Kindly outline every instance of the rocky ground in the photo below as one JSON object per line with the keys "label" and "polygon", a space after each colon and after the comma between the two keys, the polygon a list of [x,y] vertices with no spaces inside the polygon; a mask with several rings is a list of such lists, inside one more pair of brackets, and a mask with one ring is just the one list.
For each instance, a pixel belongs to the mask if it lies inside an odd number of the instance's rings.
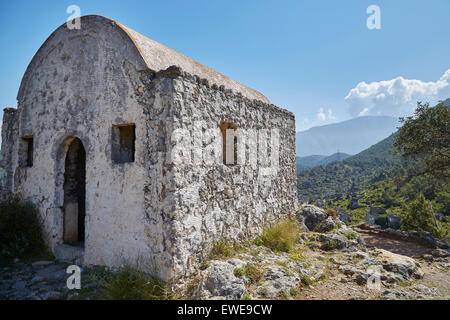
{"label": "rocky ground", "polygon": [[[428,248],[418,243],[390,237],[388,233],[379,232],[372,228],[355,227],[351,228],[331,217],[317,207],[307,206],[300,211],[298,217],[303,229],[295,249],[289,253],[283,252],[275,252],[261,245],[251,244],[243,247],[230,258],[218,260],[212,260],[205,263],[196,275],[186,280],[182,297],[198,299],[393,299],[450,299],[450,263],[448,250],[437,248]],[[69,290],[66,285],[68,264],[55,261],[38,261],[31,264],[18,262],[11,266],[0,268],[0,299],[95,299],[97,283],[94,270],[86,269],[82,272],[82,290]]]}
{"label": "rocky ground", "polygon": [[298,217],[303,225],[303,232],[294,253],[276,253],[265,247],[254,245],[230,259],[210,261],[206,268],[190,281],[188,296],[200,299],[318,299],[450,299],[449,251],[443,249],[426,247],[416,242],[392,239],[389,233],[378,232],[377,228],[348,227],[343,223],[329,216],[322,210],[313,206],[304,206]]}
{"label": "rocky ground", "polygon": [[[222,261],[211,261],[209,266],[195,280],[194,297],[202,299],[237,299],[241,298],[262,299],[412,299],[450,299],[450,279],[448,253],[439,249],[433,252],[433,260],[415,259],[377,248],[352,247],[349,240],[342,249],[328,249],[329,239],[333,237],[313,234],[306,234],[299,245],[300,254],[275,253],[264,247],[250,247],[250,253],[239,254],[234,258]],[[259,271],[259,276],[253,273],[241,275],[236,271],[250,266]]]}
{"label": "rocky ground", "polygon": [[69,275],[65,272],[68,264],[64,263],[59,263],[55,261],[38,261],[31,264],[27,264],[16,261],[13,265],[6,267],[0,268],[0,299],[11,299],[18,300],[27,299],[35,300],[58,299],[62,298],[64,293],[68,290],[66,286],[66,280]]}

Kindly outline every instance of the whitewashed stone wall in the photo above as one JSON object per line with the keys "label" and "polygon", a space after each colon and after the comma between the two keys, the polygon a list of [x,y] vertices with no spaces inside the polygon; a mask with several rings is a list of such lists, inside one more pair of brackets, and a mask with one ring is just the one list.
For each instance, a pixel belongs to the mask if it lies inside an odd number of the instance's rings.
{"label": "whitewashed stone wall", "polygon": [[[150,186],[147,153],[158,142],[147,137],[149,127],[144,108],[136,101],[133,80],[140,77],[135,63],[138,57],[130,47],[123,44],[130,41],[112,25],[98,24],[86,24],[83,29],[69,34],[65,30],[57,31],[38,53],[24,77],[18,100],[17,116],[13,117],[5,112],[5,120],[17,126],[14,143],[10,144],[11,139],[5,139],[10,133],[4,132],[2,150],[6,152],[5,162],[11,183],[9,189],[20,196],[29,199],[38,205],[44,224],[48,242],[51,248],[63,242],[63,200],[64,162],[70,136],[80,138],[86,151],[86,231],[84,263],[115,266],[125,263],[143,263],[153,265],[155,256],[164,260],[159,244],[162,237],[160,225],[153,225],[144,217],[146,187]],[[111,161],[111,136],[112,124],[136,123],[136,145],[135,162],[118,164]],[[34,162],[32,167],[19,168],[18,157],[21,136],[34,135]]]}
{"label": "whitewashed stone wall", "polygon": [[[174,67],[155,75],[152,85],[146,84],[146,89],[151,99],[144,98],[140,100],[155,111],[164,106],[159,113],[168,115],[164,123],[149,120],[151,137],[158,133],[152,127],[162,129],[169,138],[158,147],[166,152],[166,159],[158,158],[163,164],[154,168],[155,172],[152,178],[161,181],[161,177],[170,176],[150,194],[147,210],[153,218],[166,224],[165,246],[173,259],[172,272],[177,276],[189,274],[195,270],[208,253],[213,243],[221,238],[241,240],[260,234],[264,225],[294,214],[297,204],[295,165],[295,120],[293,114],[278,107],[242,97],[239,93],[234,93],[210,84],[205,80],[184,72],[178,68]],[[238,128],[238,165],[230,166],[222,164],[222,142],[219,127],[221,121],[233,122]],[[156,197],[161,201],[159,205],[160,215],[155,214],[155,205],[150,201]],[[279,136],[278,145],[269,145],[276,132]],[[161,95],[167,89],[172,92],[168,95]],[[155,157],[154,152],[149,152],[148,157]],[[256,162],[252,163],[252,155],[256,155]],[[162,173],[155,169],[163,169]]]}

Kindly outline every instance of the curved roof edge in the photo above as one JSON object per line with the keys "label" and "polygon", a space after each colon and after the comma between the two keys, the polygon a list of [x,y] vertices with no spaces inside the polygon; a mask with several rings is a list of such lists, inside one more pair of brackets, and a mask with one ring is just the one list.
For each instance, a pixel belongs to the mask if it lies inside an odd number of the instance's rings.
{"label": "curved roof edge", "polygon": [[[156,72],[166,69],[174,65],[191,74],[207,79],[211,84],[222,85],[226,88],[240,93],[251,100],[255,99],[271,105],[270,100],[258,91],[248,87],[222,74],[187,57],[182,54],[159,43],[109,18],[98,15],[87,15],[81,17],[81,24],[88,23],[91,18],[103,20],[108,23],[112,23],[125,33],[137,50],[143,61],[139,61],[135,66],[139,69],[149,69]],[[17,98],[21,95],[25,78],[30,74],[34,65],[39,58],[39,53],[60,29],[66,27],[66,22],[51,34],[38,50],[28,66],[21,83]]]}

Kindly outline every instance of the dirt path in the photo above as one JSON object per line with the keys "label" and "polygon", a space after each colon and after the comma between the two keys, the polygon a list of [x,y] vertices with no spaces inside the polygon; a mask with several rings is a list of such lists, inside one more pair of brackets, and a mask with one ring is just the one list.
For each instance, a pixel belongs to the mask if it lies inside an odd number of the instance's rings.
{"label": "dirt path", "polygon": [[385,234],[375,231],[362,229],[355,227],[354,230],[358,232],[364,240],[367,247],[374,247],[384,249],[391,252],[409,257],[416,258],[432,252],[432,249],[426,247],[420,244],[413,242],[401,240],[390,237]]}
{"label": "dirt path", "polygon": [[[423,272],[423,278],[410,280],[409,282],[403,282],[384,285],[381,291],[371,290],[365,286],[361,286],[352,281],[352,277],[346,276],[339,271],[339,267],[332,263],[328,263],[328,277],[327,281],[320,281],[315,283],[311,286],[303,289],[297,298],[302,300],[331,299],[339,300],[346,299],[384,299],[389,296],[394,297],[394,299],[449,299],[450,295],[450,286],[449,257],[436,256],[436,251],[421,244],[413,241],[406,241],[374,229],[368,229],[354,227],[353,229],[359,233],[364,240],[369,250],[383,249],[394,253],[412,258],[420,264],[420,267]],[[333,254],[329,253],[327,259],[341,255],[337,252]],[[312,261],[314,257],[318,252],[311,252],[309,257]],[[347,265],[352,266],[352,261],[346,260]],[[345,260],[343,254],[339,257]],[[319,254],[324,255],[321,251]]]}

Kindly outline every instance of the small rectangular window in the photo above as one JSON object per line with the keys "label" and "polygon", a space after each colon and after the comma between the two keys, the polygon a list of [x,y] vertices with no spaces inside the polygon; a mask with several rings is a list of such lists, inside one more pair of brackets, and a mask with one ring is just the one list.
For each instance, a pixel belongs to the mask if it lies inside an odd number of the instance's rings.
{"label": "small rectangular window", "polygon": [[219,127],[222,133],[223,143],[223,163],[227,165],[237,165],[237,142],[238,144],[236,133],[237,126],[234,123],[222,121]]}
{"label": "small rectangular window", "polygon": [[120,125],[113,125],[112,132],[112,159],[115,163],[119,163],[134,162],[135,158],[135,124],[122,124]]}
{"label": "small rectangular window", "polygon": [[21,138],[21,144],[19,152],[19,165],[22,167],[32,167],[33,165],[33,147],[34,149],[33,142],[33,137],[31,136],[26,136]]}

